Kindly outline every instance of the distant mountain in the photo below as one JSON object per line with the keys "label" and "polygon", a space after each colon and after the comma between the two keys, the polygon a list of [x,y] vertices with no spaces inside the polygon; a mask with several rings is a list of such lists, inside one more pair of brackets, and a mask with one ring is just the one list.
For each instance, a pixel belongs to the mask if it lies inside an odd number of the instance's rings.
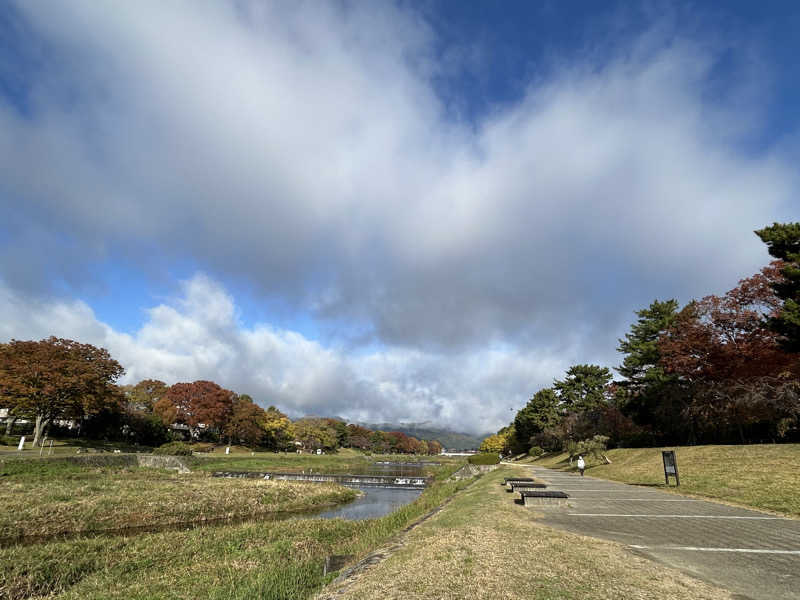
{"label": "distant mountain", "polygon": [[451,431],[446,429],[436,428],[420,424],[408,423],[399,425],[390,423],[370,424],[359,423],[363,426],[373,430],[390,431],[397,431],[422,440],[436,440],[446,449],[466,450],[478,448],[482,440],[490,434],[480,435],[476,435]]}

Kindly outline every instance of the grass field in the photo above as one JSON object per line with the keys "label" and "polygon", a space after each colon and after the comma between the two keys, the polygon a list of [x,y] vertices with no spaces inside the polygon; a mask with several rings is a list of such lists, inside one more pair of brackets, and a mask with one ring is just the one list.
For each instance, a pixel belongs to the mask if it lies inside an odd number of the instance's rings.
{"label": "grass field", "polygon": [[465,599],[546,600],[564,599],[583,600],[680,598],[687,600],[718,600],[730,598],[729,593],[632,554],[616,544],[562,532],[537,524],[535,512],[517,504],[499,483],[507,476],[521,473],[513,467],[502,467],[479,480],[475,485],[457,495],[441,512],[409,533],[403,548],[356,579],[328,587],[317,597],[326,600],[370,600],[374,599],[459,600]]}
{"label": "grass field", "polygon": [[129,468],[84,467],[55,460],[33,461],[7,461],[0,466],[0,507],[0,539],[24,536],[44,536],[125,528],[150,527],[209,520],[254,517],[288,511],[302,511],[352,500],[358,494],[355,490],[332,484],[314,485],[292,482],[210,478],[207,473],[178,474],[173,471],[133,467]]}
{"label": "grass field", "polygon": [[[463,458],[434,456],[382,455],[369,455],[349,449],[342,449],[338,453],[326,455],[271,453],[255,453],[252,457],[248,454],[229,456],[219,454],[192,456],[189,464],[193,470],[211,471],[222,470],[243,470],[316,471],[357,473],[371,467],[375,461],[398,462],[410,461],[453,465],[463,463]],[[428,467],[423,470],[430,475],[435,471],[435,467]]]}
{"label": "grass field", "polygon": [[[800,517],[800,444],[778,444],[771,445],[708,446],[672,447],[676,452],[681,485],[679,491],[796,517]],[[606,453],[613,464],[600,464],[596,461],[588,463],[586,474],[621,482],[660,487],[666,489],[660,448],[616,449]],[[541,465],[566,470],[576,468],[569,465],[565,454],[545,455],[534,463]]]}
{"label": "grass field", "polygon": [[[449,465],[438,470],[433,484],[414,502],[382,518],[364,521],[304,518],[222,525],[197,529],[85,538],[0,548],[0,600],[16,600],[46,596],[72,599],[127,598],[261,598],[282,599],[307,598],[334,576],[322,574],[325,557],[331,555],[360,555],[368,552],[390,536],[439,504],[468,483],[445,480],[457,465]],[[135,493],[137,475],[146,478],[138,480],[141,498],[149,498],[151,489],[158,490],[161,480],[148,480],[146,475],[137,473],[116,478],[109,485]],[[3,476],[3,488],[13,480],[28,486],[37,485],[38,475]],[[64,473],[65,485],[83,486],[84,473]],[[88,490],[90,494],[110,497],[101,488],[107,484],[93,481],[101,490]],[[317,484],[288,484],[312,491]],[[225,479],[219,484],[259,483]],[[168,473],[154,471],[153,476],[172,478]],[[132,515],[139,510],[129,510],[123,506],[120,510]],[[166,489],[156,497],[170,498]],[[231,468],[236,461],[228,457]]]}

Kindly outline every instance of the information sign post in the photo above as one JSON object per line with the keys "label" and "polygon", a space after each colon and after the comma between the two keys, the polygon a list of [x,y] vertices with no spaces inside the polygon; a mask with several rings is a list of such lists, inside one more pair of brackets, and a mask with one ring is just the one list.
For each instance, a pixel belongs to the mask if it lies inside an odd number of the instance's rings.
{"label": "information sign post", "polygon": [[662,451],[662,455],[666,485],[668,486],[670,482],[668,477],[673,476],[676,482],[676,486],[680,485],[679,476],[675,452],[671,450],[669,451]]}

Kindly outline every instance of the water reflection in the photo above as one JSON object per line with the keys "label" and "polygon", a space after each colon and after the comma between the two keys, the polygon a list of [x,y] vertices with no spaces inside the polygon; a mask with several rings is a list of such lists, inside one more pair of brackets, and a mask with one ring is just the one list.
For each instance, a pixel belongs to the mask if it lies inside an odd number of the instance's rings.
{"label": "water reflection", "polygon": [[359,487],[364,495],[347,504],[335,507],[316,514],[315,518],[341,518],[349,520],[357,520],[381,517],[415,500],[421,494],[423,490],[407,489],[397,489],[366,487]]}

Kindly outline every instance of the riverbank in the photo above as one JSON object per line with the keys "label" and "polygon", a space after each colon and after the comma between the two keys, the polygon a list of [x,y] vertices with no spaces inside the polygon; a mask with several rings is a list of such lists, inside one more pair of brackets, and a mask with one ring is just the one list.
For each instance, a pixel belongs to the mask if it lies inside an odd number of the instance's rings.
{"label": "riverbank", "polygon": [[[431,485],[413,502],[382,518],[357,521],[337,519],[296,518],[266,522],[256,521],[191,530],[96,538],[85,538],[31,545],[18,545],[0,549],[0,570],[5,574],[0,584],[0,600],[19,600],[47,595],[65,599],[226,598],[257,598],[286,599],[307,598],[337,574],[324,574],[326,556],[348,556],[355,560],[377,547],[387,539],[433,509],[469,483],[447,480],[455,465],[438,469]],[[294,484],[312,490],[318,484]],[[237,480],[219,480],[230,485]]]}
{"label": "riverbank", "polygon": [[[665,449],[675,450],[680,477],[680,493],[715,499],[800,518],[800,444],[765,444],[759,445],[670,447]],[[616,449],[606,452],[612,464],[603,464],[598,460],[590,461],[585,474],[620,482],[669,489],[665,484],[661,452],[663,448],[642,448],[638,449]],[[575,470],[576,466],[570,465],[566,453],[546,455],[536,460],[527,459],[523,462],[561,470]]]}
{"label": "riverbank", "polygon": [[632,554],[620,545],[555,530],[537,523],[537,512],[514,503],[514,497],[500,485],[504,477],[528,473],[523,469],[505,466],[477,480],[473,486],[459,494],[436,515],[410,532],[395,553],[353,578],[329,585],[316,597],[320,600],[369,600],[374,598],[432,600],[492,599],[525,600],[552,600],[557,599],[606,600],[610,598],[713,600],[731,599],[729,593]]}
{"label": "riverbank", "polygon": [[31,538],[141,528],[153,528],[225,519],[259,518],[270,514],[306,511],[351,501],[357,496],[358,491],[334,484],[306,485],[293,482],[236,479],[225,481],[213,478],[204,472],[183,474],[168,470],[133,467],[105,467],[75,464],[59,460],[25,461],[7,461],[0,466],[0,474],[3,484],[0,488],[0,541],[5,543],[16,538]]}

